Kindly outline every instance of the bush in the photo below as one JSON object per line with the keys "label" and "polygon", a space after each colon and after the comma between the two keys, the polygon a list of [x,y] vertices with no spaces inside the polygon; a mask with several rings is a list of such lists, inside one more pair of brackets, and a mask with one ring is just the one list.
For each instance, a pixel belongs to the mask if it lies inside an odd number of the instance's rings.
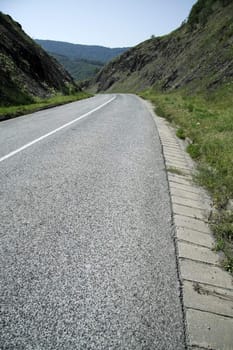
{"label": "bush", "polygon": [[200,146],[197,144],[190,144],[189,146],[188,144],[187,151],[193,159],[198,159],[201,155]]}
{"label": "bush", "polygon": [[179,138],[184,140],[186,137],[184,129],[180,128],[176,131],[176,136]]}

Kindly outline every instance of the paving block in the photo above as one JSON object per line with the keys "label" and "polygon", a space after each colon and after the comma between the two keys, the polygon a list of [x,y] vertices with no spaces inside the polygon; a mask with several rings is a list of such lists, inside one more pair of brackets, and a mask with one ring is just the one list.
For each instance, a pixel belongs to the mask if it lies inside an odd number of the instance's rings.
{"label": "paving block", "polygon": [[202,221],[203,220],[195,219],[190,217],[179,215],[174,215],[174,221],[175,225],[179,227],[183,227],[195,230],[200,232],[207,233],[211,233],[211,232],[206,222]]}
{"label": "paving block", "polygon": [[208,217],[208,213],[206,210],[194,208],[189,207],[182,204],[180,204],[172,203],[173,210],[175,214],[181,215],[202,220],[206,220],[207,222]]}
{"label": "paving block", "polygon": [[202,246],[207,247],[211,249],[214,247],[215,243],[215,241],[212,235],[207,233],[204,233],[190,229],[182,227],[177,227],[176,230],[177,239],[179,240],[183,240],[188,242]]}
{"label": "paving block", "polygon": [[195,282],[183,281],[183,298],[185,307],[214,313],[219,314],[223,316],[233,317],[233,291],[228,290],[210,286]]}
{"label": "paving block", "polygon": [[178,146],[174,146],[164,145],[163,143],[163,151],[164,155],[173,156],[178,156],[183,158],[182,155],[180,148]]}
{"label": "paving block", "polygon": [[186,161],[185,157],[184,156],[180,150],[178,152],[178,149],[167,149],[167,146],[164,146],[163,148],[165,156],[169,156],[174,157],[172,156],[179,158],[181,160]]}
{"label": "paving block", "polygon": [[172,202],[172,203],[180,205],[184,205],[188,207],[190,207],[195,209],[204,210],[209,210],[210,212],[210,206],[208,202],[204,202],[203,204],[203,201],[194,200],[186,198],[185,200],[184,198],[177,196],[171,196]]}
{"label": "paving block", "polygon": [[[169,182],[170,191],[171,195],[176,196],[178,196],[184,198],[192,199],[196,201],[202,200],[201,199],[200,194],[198,194],[181,189],[178,189],[178,188],[171,185],[171,182]],[[207,199],[204,200],[207,201]]]}
{"label": "paving block", "polygon": [[176,145],[177,147],[181,147],[180,146],[177,139],[173,137],[173,136],[169,130],[166,137],[166,140],[164,140],[168,143],[170,143]]}
{"label": "paving block", "polygon": [[167,149],[166,147],[163,148],[164,152],[164,154],[167,158],[167,156],[170,157],[175,157],[182,161],[186,161],[182,153],[181,153],[176,150]]}
{"label": "paving block", "polygon": [[172,182],[183,184],[189,186],[189,185],[193,186],[193,183],[191,179],[186,176],[182,176],[177,174],[168,174],[168,180]]}
{"label": "paving block", "polygon": [[171,148],[173,147],[180,148],[178,144],[176,144],[178,143],[173,141],[175,140],[170,139],[166,139],[168,138],[164,139],[163,146],[167,147],[171,147]]}
{"label": "paving block", "polygon": [[173,159],[173,160],[166,159],[165,161],[167,166],[170,167],[174,167],[180,169],[186,169],[184,170],[189,171],[189,168],[185,162],[180,162]]}
{"label": "paving block", "polygon": [[165,148],[163,148],[163,152],[165,159],[169,158],[173,158],[174,157],[179,160],[181,161],[185,161],[181,154],[178,153],[177,150],[175,151]]}
{"label": "paving block", "polygon": [[217,315],[210,313],[189,309],[186,314],[187,320],[187,324],[190,342],[190,346],[197,346],[208,349],[215,350],[233,350],[233,319]]}
{"label": "paving block", "polygon": [[201,195],[201,190],[198,188],[191,185],[186,185],[173,182],[171,182],[169,183],[171,188],[179,189],[185,191],[194,193],[198,195]]}
{"label": "paving block", "polygon": [[171,161],[178,161],[176,162],[181,163],[187,165],[186,161],[179,153],[171,152],[167,150],[164,150],[164,155],[166,160]]}
{"label": "paving block", "polygon": [[201,283],[233,290],[233,286],[232,279],[231,275],[226,272],[219,267],[213,265],[209,265],[204,263],[190,260],[181,258],[179,258],[181,274],[182,279]]}
{"label": "paving block", "polygon": [[208,248],[195,245],[194,244],[181,241],[178,241],[177,244],[179,253],[179,257],[184,258],[190,259],[203,262],[206,263],[216,265],[220,265],[220,257],[214,252],[210,249]]}
{"label": "paving block", "polygon": [[182,151],[179,146],[173,146],[163,145],[163,150],[164,152],[167,156],[178,157],[183,160],[185,161],[185,159]]}
{"label": "paving block", "polygon": [[179,159],[179,157],[172,155],[167,156],[165,158],[166,162],[173,163],[174,163],[178,166],[179,164],[179,166],[183,166],[187,167],[188,166],[185,160]]}
{"label": "paving block", "polygon": [[164,151],[169,152],[170,154],[170,152],[174,154],[180,154],[181,152],[180,147],[176,145],[172,146],[173,145],[167,145],[164,143],[163,142],[163,147]]}
{"label": "paving block", "polygon": [[161,129],[161,136],[172,142],[178,143],[177,142],[172,136],[170,131],[168,127],[161,124],[162,128]]}
{"label": "paving block", "polygon": [[190,170],[187,164],[187,163],[180,161],[176,161],[170,157],[165,157],[165,163],[167,167],[171,167],[179,169],[185,169],[185,173],[189,172],[190,174]]}
{"label": "paving block", "polygon": [[179,168],[172,166],[170,166],[166,165],[167,173],[173,173],[174,171],[178,172],[184,176],[190,176],[191,174],[190,170],[184,169],[179,167]]}
{"label": "paving block", "polygon": [[170,168],[178,170],[180,172],[185,175],[187,174],[188,175],[192,174],[191,173],[188,167],[186,167],[176,166],[175,164],[167,163],[166,161],[166,168],[169,173],[169,170]]}
{"label": "paving block", "polygon": [[166,124],[166,125],[163,123],[159,125],[162,127],[161,131],[161,135],[166,136],[166,138],[167,138],[173,142],[175,143],[179,143],[177,141],[172,135],[171,131],[169,127],[169,124]]}

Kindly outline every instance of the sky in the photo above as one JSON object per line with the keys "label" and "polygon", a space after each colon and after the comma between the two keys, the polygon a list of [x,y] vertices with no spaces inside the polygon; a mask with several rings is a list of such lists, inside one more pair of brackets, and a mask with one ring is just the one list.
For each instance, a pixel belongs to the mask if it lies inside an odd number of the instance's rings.
{"label": "sky", "polygon": [[47,39],[61,41],[65,41],[78,44],[95,45],[99,45],[109,47],[126,47],[133,46],[149,38],[153,35],[156,36],[167,34],[181,25],[182,21],[186,19],[192,7],[196,0],[0,0],[0,11],[9,15],[22,25],[24,31],[34,39]]}

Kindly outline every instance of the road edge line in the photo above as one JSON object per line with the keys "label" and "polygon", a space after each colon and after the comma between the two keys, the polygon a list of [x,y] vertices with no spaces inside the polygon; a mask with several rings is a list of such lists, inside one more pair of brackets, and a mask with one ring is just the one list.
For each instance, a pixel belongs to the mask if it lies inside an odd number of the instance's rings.
{"label": "road edge line", "polygon": [[37,143],[50,136],[73,124],[78,121],[88,116],[101,109],[116,99],[116,96],[115,96],[111,98],[111,99],[97,107],[90,111],[71,121],[49,132],[34,140],[15,150],[0,158],[0,163],[8,159],[26,149]]}

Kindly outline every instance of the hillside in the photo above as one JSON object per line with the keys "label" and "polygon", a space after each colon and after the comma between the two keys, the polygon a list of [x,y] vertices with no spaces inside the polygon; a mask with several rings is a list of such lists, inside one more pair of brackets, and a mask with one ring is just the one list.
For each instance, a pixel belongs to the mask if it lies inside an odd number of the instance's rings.
{"label": "hillside", "polygon": [[105,64],[97,61],[92,61],[84,59],[72,58],[70,58],[67,56],[54,53],[48,53],[53,56],[58,62],[64,66],[64,67],[70,74],[75,80],[80,81],[92,78],[93,77],[103,68],[104,65]]}
{"label": "hillside", "polygon": [[230,0],[199,0],[192,10],[187,22],[183,24],[180,28],[168,35],[150,39],[127,51],[104,67],[91,84],[95,87],[95,91],[139,91],[154,86],[163,90],[173,90],[179,88],[185,88],[191,90],[213,89],[218,86],[231,80],[233,76],[233,2]]}
{"label": "hillside", "polygon": [[0,91],[0,105],[24,104],[32,102],[34,97],[47,97],[56,92],[68,93],[72,90],[78,90],[72,78],[58,62],[51,57],[24,32],[20,24],[14,21],[11,17],[0,12],[0,76],[1,80]]}

